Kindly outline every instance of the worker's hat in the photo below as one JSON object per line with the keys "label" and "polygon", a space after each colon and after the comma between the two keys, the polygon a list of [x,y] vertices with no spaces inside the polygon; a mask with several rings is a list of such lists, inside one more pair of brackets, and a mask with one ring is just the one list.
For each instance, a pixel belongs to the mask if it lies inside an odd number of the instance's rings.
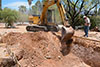
{"label": "worker's hat", "polygon": [[83,16],[83,18],[86,18],[86,16]]}

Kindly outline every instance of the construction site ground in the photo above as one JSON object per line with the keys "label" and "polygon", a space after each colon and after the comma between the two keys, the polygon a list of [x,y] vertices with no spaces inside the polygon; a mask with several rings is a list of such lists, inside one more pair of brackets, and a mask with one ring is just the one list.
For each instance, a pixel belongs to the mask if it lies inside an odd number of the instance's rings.
{"label": "construction site ground", "polygon": [[[42,32],[44,31],[36,32],[27,32],[26,29],[26,25],[20,25],[15,27],[17,28],[10,29],[12,28],[8,28],[8,29],[3,26],[5,25],[1,23],[0,26],[0,67],[100,67],[100,36],[100,32],[97,32],[89,31],[89,37],[83,37],[84,33],[84,31],[82,30],[76,30],[74,35],[72,39],[73,39],[73,41],[71,45],[67,46],[68,48],[65,49],[69,49],[68,50],[64,52],[64,55],[62,54],[61,49],[62,44],[61,44],[60,40],[61,36],[60,32],[55,33],[53,32]],[[64,46],[66,47],[66,45]],[[68,51],[70,52],[67,52]]]}

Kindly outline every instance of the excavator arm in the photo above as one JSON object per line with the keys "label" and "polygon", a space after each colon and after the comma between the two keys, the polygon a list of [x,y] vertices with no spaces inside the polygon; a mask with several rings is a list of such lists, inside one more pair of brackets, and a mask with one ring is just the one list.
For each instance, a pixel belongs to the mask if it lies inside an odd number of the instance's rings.
{"label": "excavator arm", "polygon": [[[46,25],[48,23],[46,17],[46,13],[49,7],[55,4],[57,5],[61,18],[63,26],[65,23],[67,24],[68,24],[68,21],[66,20],[68,20],[66,16],[66,12],[63,6],[60,1],[61,0],[47,0],[44,2],[43,9],[41,16],[41,19],[40,17],[41,21],[41,24]],[[66,22],[65,22],[65,21],[66,21]]]}
{"label": "excavator arm", "polygon": [[68,25],[68,19],[66,15],[66,12],[63,5],[61,4],[60,0],[58,0],[56,4],[59,10],[62,21],[62,23],[64,26],[66,22]]}
{"label": "excavator arm", "polygon": [[42,13],[40,18],[42,26],[43,25],[47,25],[48,21],[47,23],[47,19],[46,14],[49,7],[55,4],[55,1],[53,0],[46,0],[43,5],[43,8]]}

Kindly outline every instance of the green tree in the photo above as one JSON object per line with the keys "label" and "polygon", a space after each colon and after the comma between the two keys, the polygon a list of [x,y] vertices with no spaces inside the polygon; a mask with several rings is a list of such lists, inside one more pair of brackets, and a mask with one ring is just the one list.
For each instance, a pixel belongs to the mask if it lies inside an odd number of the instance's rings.
{"label": "green tree", "polygon": [[[42,2],[39,1],[41,0],[38,0],[35,4],[35,5],[30,6],[29,11],[29,15],[35,14],[36,15],[40,15],[42,10],[42,5],[43,7]],[[31,0],[30,0],[31,2],[33,1]],[[31,5],[30,3],[29,5]]]}
{"label": "green tree", "polygon": [[0,22],[2,22],[2,11],[0,9]]}
{"label": "green tree", "polygon": [[98,12],[97,10],[99,5],[100,5],[100,1],[98,0],[92,0],[92,4],[94,4],[98,3],[95,8],[95,13],[97,16]]}
{"label": "green tree", "polygon": [[71,26],[74,27],[76,27],[74,26],[81,24],[79,23],[80,21],[80,14],[81,16],[84,12],[85,15],[88,15],[92,9],[96,7],[98,3],[92,4],[92,0],[63,0],[66,6],[65,9],[66,7],[67,17],[69,18]]}
{"label": "green tree", "polygon": [[22,5],[20,6],[19,7],[19,11],[23,13],[25,13],[27,9],[26,6]]}
{"label": "green tree", "polygon": [[32,14],[37,14],[38,12],[38,10],[36,6],[34,4],[32,7]]}
{"label": "green tree", "polygon": [[33,0],[27,0],[29,5],[31,5]]}
{"label": "green tree", "polygon": [[36,6],[38,10],[38,14],[41,14],[43,4],[42,6],[42,2],[39,1],[41,0],[39,0],[35,3],[35,7]]}
{"label": "green tree", "polygon": [[6,28],[7,27],[15,27],[13,25],[14,23],[14,21],[15,23],[18,18],[18,12],[16,10],[12,10],[8,8],[4,8],[1,12],[1,16],[3,19],[5,23]]}
{"label": "green tree", "polygon": [[28,15],[23,13],[19,12],[19,16],[17,21],[20,22],[22,23],[20,24],[22,24],[27,21],[28,21]]}

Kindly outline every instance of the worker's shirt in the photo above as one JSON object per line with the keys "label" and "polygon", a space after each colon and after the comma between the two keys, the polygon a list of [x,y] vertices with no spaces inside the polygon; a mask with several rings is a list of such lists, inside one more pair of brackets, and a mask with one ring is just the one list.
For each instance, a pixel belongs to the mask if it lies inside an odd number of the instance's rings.
{"label": "worker's shirt", "polygon": [[91,25],[90,20],[87,16],[85,19],[85,26],[90,26]]}

